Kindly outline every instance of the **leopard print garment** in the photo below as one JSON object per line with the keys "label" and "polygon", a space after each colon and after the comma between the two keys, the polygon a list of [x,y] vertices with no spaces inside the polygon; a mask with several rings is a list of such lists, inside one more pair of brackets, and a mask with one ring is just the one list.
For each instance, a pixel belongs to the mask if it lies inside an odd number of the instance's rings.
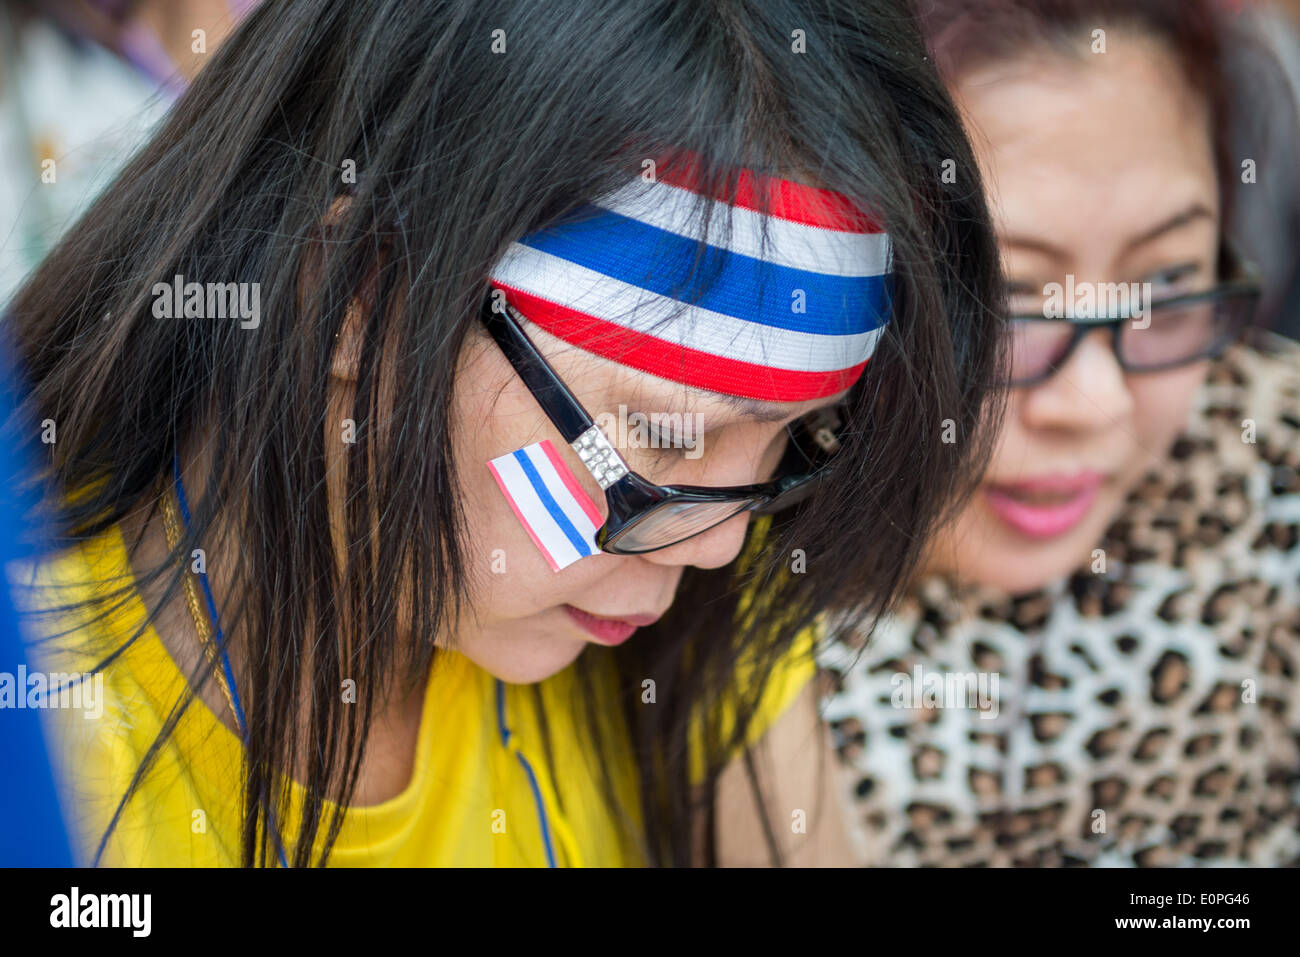
{"label": "leopard print garment", "polygon": [[[1272,338],[1259,347],[1237,346],[1213,365],[1191,424],[1163,461],[1134,491],[1093,557],[1064,582],[1015,598],[976,586],[958,588],[936,577],[922,582],[897,615],[880,624],[869,643],[853,633],[819,652],[822,705],[840,758],[854,838],[865,863],[898,865],[1278,865],[1300,863],[1300,427],[1300,347]],[[988,699],[914,698],[942,673],[997,674],[983,689]]]}

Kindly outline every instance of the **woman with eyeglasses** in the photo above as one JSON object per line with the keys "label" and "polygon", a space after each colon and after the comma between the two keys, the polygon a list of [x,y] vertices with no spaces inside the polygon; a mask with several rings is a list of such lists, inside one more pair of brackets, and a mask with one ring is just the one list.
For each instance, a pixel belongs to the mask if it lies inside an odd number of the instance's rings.
{"label": "woman with eyeglasses", "polygon": [[[1225,132],[1231,109],[1267,109],[1267,103],[1244,101],[1229,83],[1225,59],[1239,39],[1210,3],[1165,0],[982,0],[976,4],[939,1],[922,18],[931,48],[967,122],[991,196],[1009,288],[1013,383],[996,451],[975,497],[935,537],[900,609],[872,638],[839,640],[822,657],[826,715],[835,732],[860,862],[902,865],[1283,865],[1300,855],[1294,787],[1300,762],[1296,667],[1300,657],[1300,357],[1294,344],[1278,339],[1243,340],[1260,286],[1226,235],[1244,169]],[[1291,176],[1295,169],[1260,169],[1259,176]]]}
{"label": "woman with eyeglasses", "polygon": [[[198,77],[166,124],[22,290],[12,313],[32,387],[26,406],[59,498],[52,521],[63,548],[28,579],[34,628],[59,672],[103,679],[102,717],[56,712],[84,859],[105,864],[287,865],[596,865],[730,862],[759,844],[788,862],[831,860],[844,844],[832,807],[817,805],[812,710],[810,641],[824,607],[850,600],[868,617],[892,602],[939,510],[969,489],[1002,347],[996,248],[978,188],[948,189],[937,177],[947,159],[974,166],[959,120],[902,5],[888,0],[523,4],[413,0],[283,1],[259,6]],[[746,748],[763,742],[769,771],[750,779]],[[624,410],[638,428],[601,428]]]}

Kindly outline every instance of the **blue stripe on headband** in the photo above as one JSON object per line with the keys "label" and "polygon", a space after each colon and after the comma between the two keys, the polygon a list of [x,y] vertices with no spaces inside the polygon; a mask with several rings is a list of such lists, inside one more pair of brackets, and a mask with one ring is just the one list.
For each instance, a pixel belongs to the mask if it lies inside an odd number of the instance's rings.
{"label": "blue stripe on headband", "polygon": [[[768,262],[713,245],[701,247],[700,242],[591,205],[578,212],[582,216],[521,238],[520,243],[644,290],[731,317],[794,332],[824,335],[853,335],[871,331],[887,322],[890,295],[887,275],[845,277],[808,271]],[[802,301],[805,312],[795,312],[795,302]]]}

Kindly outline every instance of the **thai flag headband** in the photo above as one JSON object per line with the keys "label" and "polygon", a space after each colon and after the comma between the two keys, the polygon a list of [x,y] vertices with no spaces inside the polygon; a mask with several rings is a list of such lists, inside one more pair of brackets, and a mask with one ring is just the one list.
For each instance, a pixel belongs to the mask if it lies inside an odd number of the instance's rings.
{"label": "thai flag headband", "polygon": [[742,171],[729,203],[695,189],[689,172],[661,171],[653,182],[639,179],[581,209],[559,223],[514,242],[489,275],[515,310],[544,330],[584,350],[662,378],[721,393],[776,402],[795,402],[834,394],[852,385],[863,371],[890,310],[890,238],[843,194]]}

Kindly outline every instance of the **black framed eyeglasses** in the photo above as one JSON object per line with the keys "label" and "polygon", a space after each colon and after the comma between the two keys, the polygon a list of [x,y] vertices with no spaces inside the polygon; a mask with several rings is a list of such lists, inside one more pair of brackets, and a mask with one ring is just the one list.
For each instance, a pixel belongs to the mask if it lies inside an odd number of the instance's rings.
{"label": "black framed eyeglasses", "polygon": [[597,545],[605,552],[616,554],[643,554],[681,543],[749,510],[762,514],[780,511],[804,499],[831,471],[830,460],[838,450],[846,416],[836,406],[817,410],[786,426],[789,439],[773,480],[751,485],[724,487],[655,484],[633,471],[525,333],[510,306],[498,295],[489,295],[481,315],[490,334],[545,413],[605,493],[609,515],[594,537]]}
{"label": "black framed eyeglasses", "polygon": [[1138,324],[1132,314],[1083,319],[1055,318],[1026,314],[1008,316],[1013,342],[1010,387],[1028,387],[1044,382],[1066,365],[1082,338],[1102,327],[1110,330],[1114,354],[1121,369],[1129,373],[1159,372],[1221,355],[1251,324],[1261,288],[1257,273],[1226,241],[1219,253],[1219,284],[1207,291],[1169,298],[1146,305],[1147,324]]}

